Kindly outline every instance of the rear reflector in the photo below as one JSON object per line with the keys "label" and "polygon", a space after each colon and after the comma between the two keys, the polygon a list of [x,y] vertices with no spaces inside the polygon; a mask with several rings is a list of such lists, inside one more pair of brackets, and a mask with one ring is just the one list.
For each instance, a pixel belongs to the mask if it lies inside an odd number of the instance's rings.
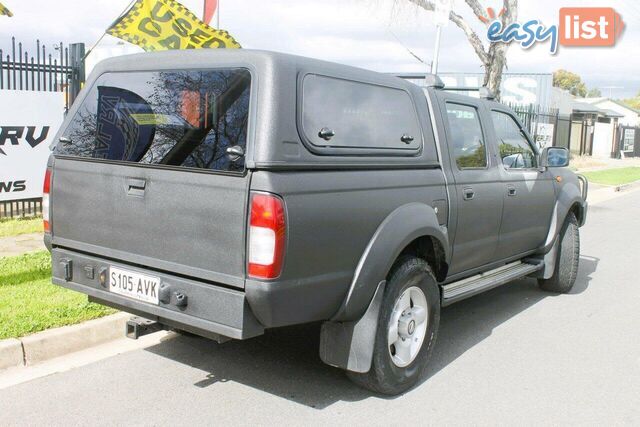
{"label": "rear reflector", "polygon": [[42,210],[44,229],[45,232],[51,232],[50,217],[50,199],[51,173],[51,169],[47,168],[45,175],[43,188]]}
{"label": "rear reflector", "polygon": [[251,199],[251,206],[249,236],[249,247],[248,274],[254,278],[270,279],[278,277],[281,271],[284,255],[286,236],[286,221],[283,201],[278,197],[270,194],[260,193],[253,193]]}

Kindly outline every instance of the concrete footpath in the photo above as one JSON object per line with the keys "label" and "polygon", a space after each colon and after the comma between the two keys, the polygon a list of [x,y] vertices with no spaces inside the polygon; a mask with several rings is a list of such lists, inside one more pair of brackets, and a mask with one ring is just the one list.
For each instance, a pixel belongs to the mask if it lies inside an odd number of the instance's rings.
{"label": "concrete footpath", "polygon": [[26,253],[45,249],[43,238],[43,233],[31,233],[29,234],[25,234],[14,236],[0,238],[0,258],[5,257],[17,256]]}

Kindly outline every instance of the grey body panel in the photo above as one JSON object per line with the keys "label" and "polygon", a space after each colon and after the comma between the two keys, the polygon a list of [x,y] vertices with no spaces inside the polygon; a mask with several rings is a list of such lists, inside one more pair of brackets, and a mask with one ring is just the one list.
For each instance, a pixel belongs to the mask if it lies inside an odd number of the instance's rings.
{"label": "grey body panel", "polygon": [[[443,161],[452,174],[452,205],[456,205],[455,225],[450,232],[453,247],[450,274],[455,274],[485,265],[495,259],[495,252],[498,244],[503,201],[501,177],[496,160],[495,146],[490,141],[489,119],[483,106],[482,101],[468,97],[440,91],[437,96],[441,117],[446,117],[446,102],[473,107],[477,109],[481,122],[487,154],[487,167],[482,169],[459,169],[449,147],[452,142],[453,135],[448,120],[444,120],[443,127],[445,131],[447,145],[443,157]],[[465,199],[466,191],[473,191],[473,198]]]}
{"label": "grey body panel", "polygon": [[[58,158],[55,162],[52,196],[55,206],[52,210],[53,226],[53,245],[77,250],[105,257],[134,263],[155,269],[220,283],[240,288],[244,286],[244,250],[248,177],[232,176],[209,173],[188,173],[168,169],[115,164]],[[144,191],[132,194],[129,188],[135,180],[144,182]]]}
{"label": "grey body panel", "polygon": [[354,321],[362,316],[373,296],[376,288],[376,280],[384,278],[403,249],[416,239],[426,236],[434,237],[441,244],[445,251],[444,256],[445,260],[449,259],[449,244],[445,229],[438,224],[438,217],[430,204],[414,203],[402,205],[389,214],[376,230],[359,261],[347,295],[339,311],[333,316],[332,320],[339,321]]}
{"label": "grey body panel", "polygon": [[578,177],[571,171],[566,168],[549,168],[549,172],[552,177],[559,177],[561,182],[557,182],[554,178],[555,198],[550,223],[543,246],[539,249],[541,253],[547,253],[552,247],[567,216],[570,211],[574,211],[578,220],[579,226],[585,225],[588,207],[588,203],[583,194]]}
{"label": "grey body panel", "polygon": [[[545,241],[551,219],[555,197],[554,178],[552,173],[547,169],[507,169],[500,164],[498,168],[502,176],[503,212],[501,220],[499,242],[495,258],[500,259],[526,253],[540,247]],[[512,117],[520,126],[535,152],[539,154],[536,144],[532,144],[533,140],[515,114],[501,104],[487,101],[486,106],[489,111],[500,111]],[[497,150],[498,140],[493,127],[490,127],[492,144]]]}
{"label": "grey body panel", "polygon": [[[226,174],[156,165],[152,166],[59,157],[52,159],[52,235],[45,238],[54,255],[53,282],[85,293],[104,303],[195,331],[239,338],[254,336],[267,328],[317,321],[327,322],[322,329],[322,358],[328,363],[361,372],[369,370],[379,303],[387,273],[400,253],[419,238],[437,242],[442,285],[533,255],[541,267],[540,255],[548,252],[568,211],[586,208],[576,177],[566,169],[528,175],[507,174],[499,161],[490,114],[491,108],[504,108],[498,104],[430,89],[425,92],[416,86],[391,76],[322,61],[282,54],[247,50],[202,50],[166,52],[114,58],[99,64],[86,85],[90,86],[101,73],[241,67],[251,71],[251,97],[244,174]],[[312,146],[301,130],[301,85],[308,74],[387,87],[408,93],[420,123],[419,147],[412,150],[322,147]],[[251,192],[272,192],[284,200],[287,228],[283,268],[277,279],[259,280],[246,276],[248,205]],[[94,281],[82,279],[82,267],[88,263],[101,266],[114,265],[159,276],[164,281],[189,291],[194,305],[183,309],[168,304],[152,306],[109,293]],[[448,99],[478,108],[488,154],[487,169],[459,171],[449,149],[450,137],[444,104]],[[74,260],[74,278],[66,281],[60,263],[63,258]],[[522,203],[507,199],[507,185],[517,185]],[[83,91],[61,128],[59,137],[87,93]],[[463,200],[464,190],[471,186],[476,194],[473,200]],[[557,173],[565,178],[561,185],[553,181]],[[530,219],[532,209],[544,214]]]}
{"label": "grey body panel", "polygon": [[[508,171],[503,169],[503,195],[504,201],[500,232],[500,240],[496,254],[499,259],[524,253],[538,248],[544,243],[551,219],[555,194],[551,174],[547,171],[530,170],[524,171]],[[509,195],[507,186],[512,186],[516,190],[516,195]]]}
{"label": "grey body panel", "polygon": [[[410,211],[417,214],[405,229],[397,229],[400,234],[388,233],[377,250],[384,258],[370,258],[364,271],[375,265],[376,269],[367,274],[365,298],[354,305],[354,313],[362,315],[373,295],[376,285],[387,276],[385,268],[404,247],[403,242],[409,243],[422,231],[432,230],[447,242],[430,205],[437,200],[447,200],[441,169],[371,169],[365,170],[255,172],[252,177],[251,190],[276,193],[282,196],[286,204],[288,220],[287,247],[282,274],[276,281],[247,280],[245,288],[251,307],[263,324],[273,326],[327,319],[335,315],[348,293],[361,261],[380,226],[400,207],[409,204],[422,205],[423,209]],[[447,221],[444,215],[440,221]]]}

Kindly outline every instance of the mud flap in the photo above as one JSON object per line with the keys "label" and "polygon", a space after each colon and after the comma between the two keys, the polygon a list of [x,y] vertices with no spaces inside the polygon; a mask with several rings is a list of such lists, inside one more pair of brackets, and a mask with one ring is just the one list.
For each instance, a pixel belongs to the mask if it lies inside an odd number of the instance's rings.
{"label": "mud flap", "polygon": [[542,260],[544,264],[544,268],[529,276],[532,277],[542,279],[548,279],[552,277],[555,271],[556,264],[556,260],[558,255],[559,242],[560,240],[558,236],[556,236],[555,240],[550,250],[543,256]]}
{"label": "mud flap", "polygon": [[365,373],[369,371],[371,366],[380,308],[385,287],[387,281],[381,281],[378,285],[375,293],[365,313],[360,319],[350,322],[340,322],[330,321],[324,322],[321,329],[320,348],[320,356],[322,361],[329,365],[355,372]]}

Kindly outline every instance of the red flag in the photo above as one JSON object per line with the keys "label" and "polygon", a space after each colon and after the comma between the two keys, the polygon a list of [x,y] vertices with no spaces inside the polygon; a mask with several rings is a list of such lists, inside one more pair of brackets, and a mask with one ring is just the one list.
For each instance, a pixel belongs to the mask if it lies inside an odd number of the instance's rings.
{"label": "red flag", "polygon": [[210,22],[214,15],[216,11],[218,4],[218,0],[204,0],[204,4],[203,21],[209,26]]}

